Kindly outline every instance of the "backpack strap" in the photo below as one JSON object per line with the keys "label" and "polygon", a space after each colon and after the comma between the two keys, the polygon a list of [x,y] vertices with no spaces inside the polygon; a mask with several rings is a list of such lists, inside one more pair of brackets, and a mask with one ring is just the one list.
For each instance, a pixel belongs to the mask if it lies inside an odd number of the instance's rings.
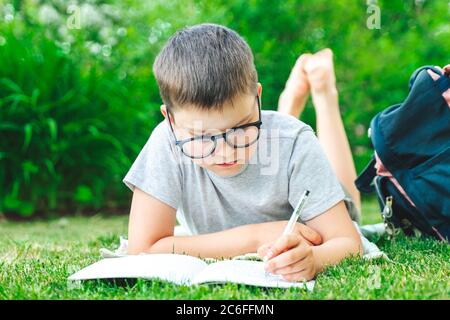
{"label": "backpack strap", "polygon": [[366,193],[370,193],[374,191],[374,188],[372,184],[373,180],[376,175],[376,170],[375,166],[376,162],[375,156],[372,156],[372,158],[368,165],[365,168],[355,181],[355,185],[359,191]]}
{"label": "backpack strap", "polygon": [[430,65],[427,65],[417,69],[411,77],[409,83],[409,89],[411,89],[414,83],[414,82],[421,71],[426,70],[431,70],[438,75],[440,75],[440,78],[435,82],[440,92],[443,93],[449,89],[450,87],[450,68],[446,67],[443,70],[443,72],[435,67]]}
{"label": "backpack strap", "polygon": [[449,75],[445,74],[446,75],[442,75],[436,82],[436,86],[437,85],[441,93],[443,93],[449,89],[450,87],[450,79]]}
{"label": "backpack strap", "polygon": [[431,70],[437,74],[442,76],[442,71],[431,65],[425,65],[427,66],[423,66],[414,71],[414,72],[410,78],[409,83],[409,89],[410,91],[417,77],[420,73],[421,71],[426,70]]}

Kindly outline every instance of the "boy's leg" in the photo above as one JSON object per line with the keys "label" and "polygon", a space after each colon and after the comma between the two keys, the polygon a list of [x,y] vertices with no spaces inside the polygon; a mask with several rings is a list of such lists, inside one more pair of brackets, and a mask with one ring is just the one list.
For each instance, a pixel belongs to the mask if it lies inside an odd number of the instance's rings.
{"label": "boy's leg", "polygon": [[[331,50],[325,49],[308,58],[305,68],[311,90],[311,94],[316,113],[317,129],[318,138],[339,180],[353,200],[356,211],[360,213],[361,205],[360,194],[354,183],[357,176],[355,167],[350,147],[340,113],[337,89],[336,91],[333,63]],[[300,116],[295,111],[290,114],[296,117]],[[292,108],[293,112],[300,108]],[[357,221],[360,217],[354,217]]]}
{"label": "boy's leg", "polygon": [[353,199],[359,211],[361,206],[360,194],[354,183],[357,176],[356,170],[347,136],[345,131],[340,112],[337,93],[327,92],[319,95],[313,96],[313,103],[316,111],[317,131],[318,138],[339,180],[350,194]]}

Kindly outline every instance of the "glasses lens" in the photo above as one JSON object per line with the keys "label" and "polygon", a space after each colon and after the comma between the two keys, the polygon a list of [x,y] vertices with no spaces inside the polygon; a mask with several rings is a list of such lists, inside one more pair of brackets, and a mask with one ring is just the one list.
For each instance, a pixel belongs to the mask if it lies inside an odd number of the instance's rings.
{"label": "glasses lens", "polygon": [[250,145],[255,142],[258,138],[259,130],[257,126],[251,126],[247,127],[233,130],[230,130],[227,134],[227,142],[231,145],[235,146],[236,147],[246,147]]}
{"label": "glasses lens", "polygon": [[215,146],[214,142],[210,139],[196,139],[191,141],[190,141],[183,144],[182,150],[184,154],[190,157],[195,158],[202,158],[208,156],[213,150]]}

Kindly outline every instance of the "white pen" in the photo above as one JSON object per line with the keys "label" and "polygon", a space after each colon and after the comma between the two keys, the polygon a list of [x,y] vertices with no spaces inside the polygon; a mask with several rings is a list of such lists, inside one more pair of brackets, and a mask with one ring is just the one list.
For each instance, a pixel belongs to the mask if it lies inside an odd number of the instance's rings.
{"label": "white pen", "polygon": [[[290,219],[283,232],[282,235],[287,235],[291,233],[294,229],[295,225],[303,210],[305,206],[306,202],[307,199],[311,191],[307,190],[302,194],[302,195],[297,205],[292,214]],[[267,262],[268,259],[267,255],[266,255],[263,260]]]}
{"label": "white pen", "polygon": [[296,223],[302,212],[305,205],[310,192],[309,190],[306,190],[302,195],[296,207],[293,212],[289,221],[288,222],[287,226],[286,226],[282,235],[287,235],[291,233],[294,229]]}

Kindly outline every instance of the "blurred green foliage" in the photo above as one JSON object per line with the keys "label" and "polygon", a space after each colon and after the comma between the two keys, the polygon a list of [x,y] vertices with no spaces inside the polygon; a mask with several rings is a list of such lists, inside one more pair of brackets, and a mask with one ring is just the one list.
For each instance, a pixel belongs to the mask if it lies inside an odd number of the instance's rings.
{"label": "blurred green foliage", "polygon": [[[366,132],[371,118],[379,111],[402,100],[407,93],[407,81],[413,70],[424,64],[443,65],[450,62],[450,12],[448,0],[396,0],[368,1],[381,8],[381,29],[370,29],[365,25],[370,14],[366,1],[294,1],[244,0],[124,1],[37,1],[0,1],[0,211],[25,216],[41,213],[59,213],[98,209],[126,208],[129,203],[129,190],[120,182],[153,129],[163,119],[159,113],[160,97],[151,70],[154,56],[172,33],[185,26],[205,22],[219,23],[234,29],[246,39],[253,50],[260,80],[263,86],[263,109],[276,109],[278,99],[291,68],[299,54],[330,47],[334,53],[342,113],[359,172],[372,154]],[[301,119],[315,126],[313,108],[309,105]]]}

